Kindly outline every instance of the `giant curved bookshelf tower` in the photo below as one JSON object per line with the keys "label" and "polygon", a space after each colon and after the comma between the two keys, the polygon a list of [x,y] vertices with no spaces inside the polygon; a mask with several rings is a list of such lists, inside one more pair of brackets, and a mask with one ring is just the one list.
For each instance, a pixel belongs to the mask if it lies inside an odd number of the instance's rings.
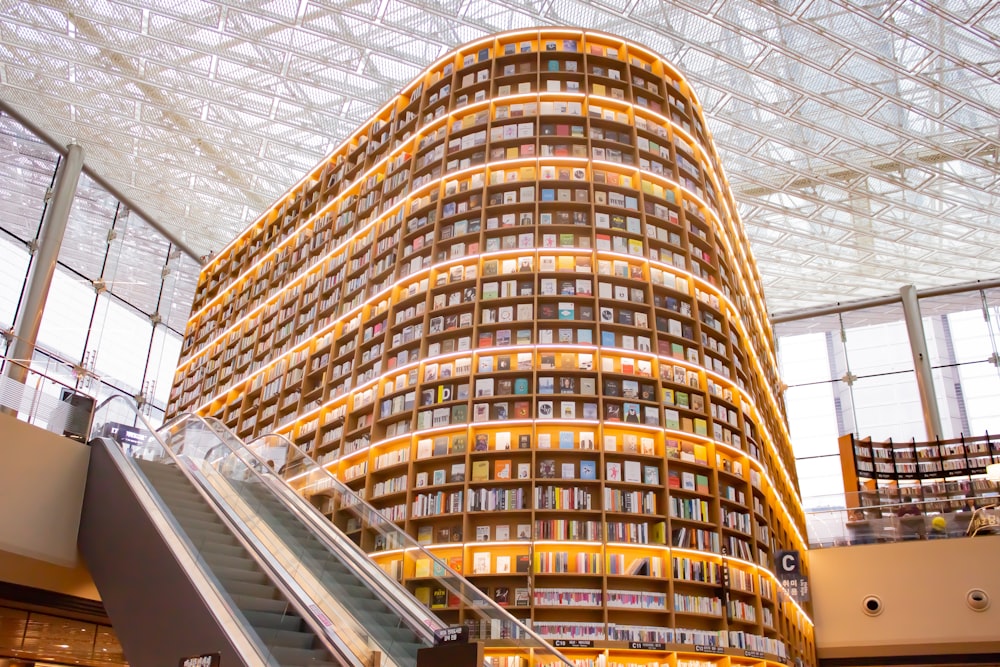
{"label": "giant curved bookshelf tower", "polygon": [[[816,662],[812,623],[774,574],[778,551],[805,550],[804,525],[776,369],[773,340],[750,247],[694,93],[675,68],[642,46],[592,31],[546,28],[495,35],[464,46],[430,66],[203,268],[169,408],[219,417],[243,438],[269,432],[284,433],[436,554],[582,664],[692,666]],[[466,619],[421,567],[350,525],[343,528],[447,622]],[[526,664],[530,659],[486,646],[496,665]]]}

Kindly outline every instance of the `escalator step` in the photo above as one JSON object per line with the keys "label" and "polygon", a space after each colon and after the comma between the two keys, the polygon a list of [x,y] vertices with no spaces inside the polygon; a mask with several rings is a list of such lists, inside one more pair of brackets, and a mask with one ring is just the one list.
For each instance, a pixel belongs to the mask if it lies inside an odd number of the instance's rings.
{"label": "escalator step", "polygon": [[285,630],[269,628],[256,628],[258,634],[266,645],[273,647],[280,647],[290,649],[314,650],[316,645],[316,636],[311,632],[306,632]]}
{"label": "escalator step", "polygon": [[212,570],[221,581],[240,581],[252,584],[263,585],[269,581],[265,573],[258,568],[253,569],[235,568],[212,564]]}
{"label": "escalator step", "polygon": [[278,660],[281,665],[313,665],[324,662],[328,662],[330,657],[324,650],[314,649],[303,649],[279,647],[275,647],[270,650],[274,657]]}
{"label": "escalator step", "polygon": [[241,611],[257,611],[281,614],[292,610],[289,604],[286,600],[258,598],[252,596],[232,595],[233,601]]}
{"label": "escalator step", "polygon": [[[182,472],[174,466],[144,462],[140,466],[229,595],[283,667],[339,667],[326,650],[321,648],[316,637],[253,559]],[[416,651],[423,646],[408,627],[399,627],[399,618],[333,553],[303,524],[290,516],[283,503],[272,495],[268,488],[254,483],[233,483],[236,487],[271,527],[298,553],[308,569],[321,574],[320,578],[327,584],[330,594],[339,599],[371,636],[397,657],[396,664],[415,664]]]}
{"label": "escalator step", "polygon": [[299,615],[293,612],[289,613],[277,613],[253,610],[245,610],[244,614],[253,627],[267,629],[277,629],[293,631],[299,631],[303,625],[303,620]]}
{"label": "escalator step", "polygon": [[273,585],[269,583],[264,584],[260,584],[239,580],[227,579],[217,573],[216,574],[228,592],[235,598],[236,596],[245,597],[254,597],[264,599],[278,599],[280,596],[279,590]]}
{"label": "escalator step", "polygon": [[199,540],[200,547],[203,552],[234,558],[246,557],[246,551],[244,547],[233,540],[231,542],[225,542],[207,539],[205,535],[195,535]]}

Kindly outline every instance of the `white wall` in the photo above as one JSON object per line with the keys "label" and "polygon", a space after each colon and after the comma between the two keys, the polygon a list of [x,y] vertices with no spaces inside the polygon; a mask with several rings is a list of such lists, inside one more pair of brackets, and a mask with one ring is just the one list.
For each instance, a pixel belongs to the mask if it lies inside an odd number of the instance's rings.
{"label": "white wall", "polygon": [[0,414],[0,550],[63,567],[72,568],[77,566],[77,537],[90,452],[87,446],[20,421],[6,414]]}

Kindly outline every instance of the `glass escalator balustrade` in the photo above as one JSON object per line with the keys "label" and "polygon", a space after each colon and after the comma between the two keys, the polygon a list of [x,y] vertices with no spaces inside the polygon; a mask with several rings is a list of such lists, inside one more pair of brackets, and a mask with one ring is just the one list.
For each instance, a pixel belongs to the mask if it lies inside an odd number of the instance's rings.
{"label": "glass escalator balustrade", "polygon": [[[384,667],[416,665],[417,650],[434,643],[434,632],[445,625],[395,579],[372,561],[350,538],[333,525],[348,521],[407,560],[430,559],[435,583],[466,609],[472,637],[503,641],[513,652],[536,656],[540,663],[571,665],[559,652],[395,526],[281,436],[264,436],[247,446],[218,421],[182,414],[155,433],[125,398],[114,397],[97,409],[94,435],[110,432],[105,424],[117,425],[118,441],[171,512],[206,567],[258,637],[263,648],[282,665],[377,664]],[[301,496],[318,493],[328,496],[337,510],[333,524]]]}

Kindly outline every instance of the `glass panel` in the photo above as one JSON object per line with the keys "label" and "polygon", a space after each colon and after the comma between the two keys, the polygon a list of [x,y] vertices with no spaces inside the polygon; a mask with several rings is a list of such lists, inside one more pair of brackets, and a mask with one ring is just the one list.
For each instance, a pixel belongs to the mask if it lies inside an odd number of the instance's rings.
{"label": "glass panel", "polygon": [[26,279],[30,257],[25,247],[0,236],[0,327],[7,328],[13,324],[19,299]]}
{"label": "glass panel", "polygon": [[92,285],[88,282],[58,266],[54,274],[43,314],[38,336],[38,344],[46,349],[57,353],[66,359],[78,363],[82,360],[91,321],[96,294]]}
{"label": "glass panel", "polygon": [[[830,338],[832,334],[825,332],[812,333],[781,337],[778,349],[782,381],[789,386],[833,380],[830,362],[830,349],[833,344]],[[839,334],[835,335],[839,345]]]}
{"label": "glass panel", "polygon": [[180,333],[184,332],[189,317],[200,271],[200,266],[197,261],[175,250],[169,262],[169,273],[163,282],[163,294],[159,310],[159,314],[170,328]]}
{"label": "glass panel", "polygon": [[85,174],[81,174],[59,255],[59,261],[89,279],[94,280],[101,276],[108,244],[108,237],[119,203]]}
{"label": "glass panel", "polygon": [[841,434],[838,424],[838,418],[834,396],[835,387],[833,383],[822,383],[790,388],[784,393],[794,454],[798,458],[835,454],[838,450],[837,439]]}
{"label": "glass panel", "polygon": [[913,364],[901,304],[847,312],[843,314],[843,325],[846,332],[846,347],[850,371],[857,376],[864,376],[903,371],[913,371]]}
{"label": "glass panel", "polygon": [[147,399],[151,399],[158,405],[165,406],[169,398],[169,394],[181,347],[182,337],[174,332],[161,325],[156,327],[154,331],[146,377],[148,387],[153,390],[147,394]]}
{"label": "glass panel", "polygon": [[857,379],[851,389],[853,394],[857,424],[856,432],[863,436],[870,436],[874,440],[885,440],[891,438],[895,440],[924,439],[926,435],[922,409],[914,371],[903,373],[896,373],[863,377]]}
{"label": "glass panel", "polygon": [[[283,436],[265,434],[236,452],[242,460],[249,461],[251,451],[262,473],[283,475],[293,489],[319,507],[339,530],[335,534],[369,552],[371,560],[363,555],[361,563],[373,563],[399,581],[405,572],[426,571],[432,588],[444,590],[449,599],[448,606],[461,607],[472,638],[492,640],[503,639],[521,650],[533,649],[539,665],[570,665],[566,658],[523,623],[479,590],[449,565],[441,554],[434,554],[397,526],[395,522],[360,498],[348,487]],[[227,436],[227,440],[239,442],[218,420],[210,419],[206,422],[218,433]],[[420,602],[414,597],[400,595],[400,603],[409,606],[427,605],[429,601]],[[324,518],[318,523],[325,528],[329,525]]]}
{"label": "glass panel", "polygon": [[944,438],[962,435],[980,435],[991,429],[996,432],[1000,422],[995,406],[1000,394],[1000,375],[997,368],[991,361],[996,350],[992,307],[988,313],[992,321],[984,319],[982,293],[978,290],[958,294],[920,300],[929,352],[934,370],[934,382]]}
{"label": "glass panel", "polygon": [[800,483],[804,489],[808,489],[808,494],[803,491],[803,509],[808,510],[821,508],[844,507],[844,485],[838,456],[811,458],[797,460],[797,469]]}
{"label": "glass panel", "polygon": [[995,364],[984,362],[963,364],[958,369],[961,392],[967,417],[968,428],[963,433],[967,435],[1000,434],[1000,412],[996,409],[1000,401],[1000,379]]}
{"label": "glass panel", "polygon": [[108,261],[104,270],[104,279],[112,293],[139,310],[151,314],[156,311],[169,245],[168,241],[145,223],[140,217],[123,210],[119,213],[115,226],[115,238],[110,247]]}
{"label": "glass panel", "polygon": [[146,318],[103,293],[98,299],[88,353],[96,352],[93,369],[100,375],[106,375],[116,380],[115,384],[135,395],[140,390],[146,365],[152,333],[152,323]]}

